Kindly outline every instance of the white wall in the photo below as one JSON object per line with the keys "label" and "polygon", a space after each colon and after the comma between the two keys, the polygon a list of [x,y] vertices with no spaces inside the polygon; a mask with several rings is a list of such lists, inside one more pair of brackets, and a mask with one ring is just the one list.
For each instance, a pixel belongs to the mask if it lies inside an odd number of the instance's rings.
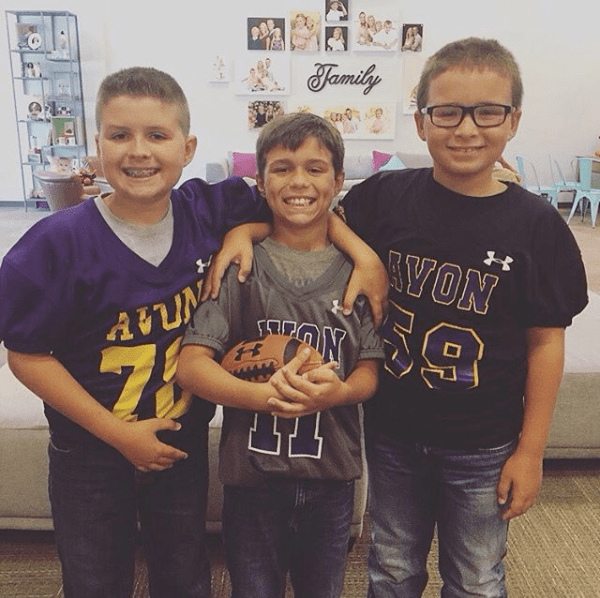
{"label": "white wall", "polygon": [[[204,176],[204,162],[222,156],[226,149],[244,151],[253,150],[256,134],[246,129],[245,110],[248,98],[234,95],[234,85],[208,83],[211,60],[217,52],[227,52],[234,63],[245,42],[246,16],[275,16],[288,18],[291,9],[323,10],[325,0],[214,0],[191,3],[183,0],[131,3],[126,0],[76,1],[20,0],[9,5],[7,0],[0,0],[1,9],[56,9],[73,11],[79,19],[88,141],[92,143],[96,129],[93,121],[95,92],[104,75],[124,66],[149,65],[171,72],[181,83],[190,101],[193,133],[199,137],[199,148],[195,159],[183,176]],[[568,0],[559,5],[545,0],[508,0],[493,3],[480,0],[377,0],[376,5],[399,11],[400,22],[424,23],[423,56],[428,56],[446,42],[472,35],[497,38],[514,53],[521,67],[525,88],[524,113],[519,132],[504,154],[511,162],[520,152],[535,163],[543,182],[551,182],[547,154],[553,152],[565,170],[575,155],[592,153],[600,144],[600,1]],[[388,56],[349,53],[339,59],[340,72],[352,73],[374,62],[383,80],[366,98],[369,102],[398,100],[396,140],[348,140],[348,150],[364,149],[424,151],[426,146],[415,135],[412,117],[402,114],[402,77],[405,55]],[[22,197],[5,25],[0,26],[0,79],[6,83],[0,87],[0,121],[4,142],[0,148],[0,200]],[[322,51],[319,55],[291,55],[292,99],[365,101],[359,87],[343,86],[315,94],[307,90],[306,80],[317,60],[332,56]],[[375,5],[373,0],[350,0],[351,18],[357,8]]]}

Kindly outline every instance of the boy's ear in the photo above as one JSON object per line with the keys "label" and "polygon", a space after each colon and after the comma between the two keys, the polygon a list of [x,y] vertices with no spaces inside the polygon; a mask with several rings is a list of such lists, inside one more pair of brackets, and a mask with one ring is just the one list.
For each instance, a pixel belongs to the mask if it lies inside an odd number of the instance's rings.
{"label": "boy's ear", "polygon": [[516,135],[522,114],[522,110],[520,108],[516,108],[511,115],[511,130],[510,134],[509,139],[511,139]]}
{"label": "boy's ear", "polygon": [[345,178],[345,172],[346,171],[342,170],[336,174],[335,177],[335,190],[334,197],[339,193],[342,188]]}
{"label": "boy's ear", "polygon": [[425,115],[421,114],[419,110],[414,111],[414,118],[416,125],[417,133],[420,138],[424,141],[426,141],[426,137],[424,127],[424,121]]}
{"label": "boy's ear", "polygon": [[96,155],[100,157],[101,157],[100,144],[100,135],[98,134],[95,135],[95,139]]}
{"label": "boy's ear", "polygon": [[193,135],[189,135],[186,140],[185,145],[185,161],[184,165],[187,166],[192,160],[195,154],[197,147],[197,138]]}
{"label": "boy's ear", "polygon": [[263,197],[266,197],[265,194],[264,180],[262,176],[261,176],[259,172],[257,172],[255,176],[256,184],[257,182],[257,187],[260,193]]}

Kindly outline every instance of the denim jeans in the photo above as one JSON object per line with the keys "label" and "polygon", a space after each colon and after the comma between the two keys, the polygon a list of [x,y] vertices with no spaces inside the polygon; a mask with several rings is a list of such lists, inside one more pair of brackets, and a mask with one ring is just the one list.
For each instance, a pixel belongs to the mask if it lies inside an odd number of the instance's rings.
{"label": "denim jeans", "polygon": [[462,598],[471,597],[506,598],[505,578],[502,560],[506,553],[508,523],[501,519],[502,508],[498,505],[496,489],[502,467],[515,448],[516,441],[498,448],[469,451],[448,450],[416,445],[406,445],[382,436],[367,438],[367,455],[369,467],[369,510],[372,522],[372,540],[369,558],[369,598],[420,598],[427,582],[426,562],[437,523],[439,547],[439,568],[443,583],[441,594],[442,598]]}
{"label": "denim jeans", "polygon": [[285,592],[286,576],[289,570],[295,598],[338,598],[342,592],[349,538],[349,531],[353,509],[354,482],[322,480],[277,480],[273,479],[257,487],[226,486],[224,492],[223,531],[226,557],[232,583],[232,598],[282,598]]}
{"label": "denim jeans", "polygon": [[170,469],[160,472],[140,473],[114,449],[100,442],[84,446],[72,446],[54,434],[49,448],[50,466],[49,487],[56,541],[62,568],[65,598],[130,598],[133,590],[134,566],[138,520],[149,573],[150,595],[154,598],[210,598],[210,570],[205,538],[205,524],[208,478],[207,449],[207,425],[183,425],[182,431],[161,434],[161,439],[188,452],[188,459],[179,461]]}

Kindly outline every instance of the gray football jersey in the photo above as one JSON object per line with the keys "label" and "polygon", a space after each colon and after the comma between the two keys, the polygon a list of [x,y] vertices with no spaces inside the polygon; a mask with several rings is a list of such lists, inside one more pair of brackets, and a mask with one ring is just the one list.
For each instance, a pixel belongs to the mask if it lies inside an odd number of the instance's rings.
{"label": "gray football jersey", "polygon": [[[382,341],[375,331],[369,305],[364,297],[358,298],[351,316],[342,315],[342,299],[353,266],[343,253],[338,252],[328,268],[319,278],[301,287],[296,286],[278,271],[262,246],[258,245],[255,250],[252,273],[243,285],[237,282],[237,267],[231,267],[226,274],[218,299],[205,302],[198,308],[184,339],[184,344],[200,344],[213,348],[220,357],[237,342],[269,334],[288,334],[309,343],[320,351],[326,362],[335,361],[340,365],[335,372],[345,380],[360,359],[382,359],[384,354]],[[258,413],[232,408],[225,408],[220,451],[220,478],[224,484],[253,485],[272,475],[303,479],[309,478],[351,480],[361,476],[361,438],[360,409],[358,405],[336,407],[319,413],[292,419],[276,418],[267,413]]]}

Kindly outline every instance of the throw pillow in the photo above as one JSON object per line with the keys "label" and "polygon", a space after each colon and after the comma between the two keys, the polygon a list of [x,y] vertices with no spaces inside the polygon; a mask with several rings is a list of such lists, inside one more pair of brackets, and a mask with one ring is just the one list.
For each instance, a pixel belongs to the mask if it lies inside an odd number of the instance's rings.
{"label": "throw pillow", "polygon": [[406,168],[406,167],[400,158],[396,155],[392,155],[390,159],[386,163],[379,167],[378,171],[401,170]]}
{"label": "throw pillow", "polygon": [[373,168],[376,173],[381,166],[387,162],[391,158],[391,154],[377,151],[374,150],[372,153],[373,164]]}
{"label": "throw pillow", "polygon": [[255,153],[245,153],[233,152],[233,174],[240,177],[248,177],[255,179],[257,171]]}

